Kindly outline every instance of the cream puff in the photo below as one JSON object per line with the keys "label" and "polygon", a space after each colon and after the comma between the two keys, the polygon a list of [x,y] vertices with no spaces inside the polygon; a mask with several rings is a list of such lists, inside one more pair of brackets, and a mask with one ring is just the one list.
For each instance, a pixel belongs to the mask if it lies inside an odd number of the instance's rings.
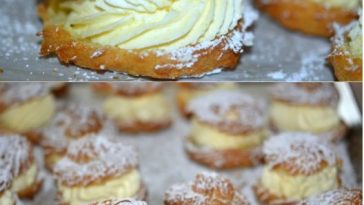
{"label": "cream puff", "polygon": [[28,137],[31,141],[36,142],[39,140],[36,131],[47,123],[54,113],[55,107],[55,102],[54,97],[50,94],[49,89],[44,83],[4,83],[0,85],[0,130],[5,133],[19,133]]}
{"label": "cream puff", "polygon": [[181,114],[187,118],[191,116],[191,113],[189,113],[187,107],[190,101],[196,98],[213,91],[220,90],[231,90],[238,89],[238,84],[236,83],[178,83],[177,85],[178,89],[177,90],[176,97],[178,108]]}
{"label": "cream puff", "polygon": [[230,205],[250,205],[246,199],[234,186],[231,181],[225,178],[214,173],[201,173],[196,176],[194,181],[174,185],[167,190],[165,194],[164,201],[164,205]]}
{"label": "cream puff", "polygon": [[94,202],[87,205],[147,205],[147,203],[143,201],[139,201],[132,199],[112,199],[110,200],[106,200],[98,202]]}
{"label": "cream puff", "polygon": [[283,133],[277,136],[274,136],[265,142],[263,146],[263,151],[266,163],[261,177],[254,188],[257,197],[260,202],[270,205],[287,204],[295,204],[300,201],[305,199],[340,187],[340,180],[339,175],[341,162],[336,156],[334,152],[328,144],[317,137],[306,133],[295,133]]}
{"label": "cream puff", "polygon": [[113,120],[120,130],[120,131],[132,133],[145,132],[153,132],[162,130],[170,126],[172,121],[171,114],[171,106],[170,104],[164,95],[163,90],[164,87],[162,83],[152,82],[141,82],[137,83],[104,83],[98,86],[105,93],[111,93],[106,98],[103,104],[103,110],[110,119]]}
{"label": "cream puff", "polygon": [[339,93],[333,84],[329,83],[281,83],[271,87],[272,102],[270,112],[271,125],[273,130],[277,132],[295,131],[304,132],[309,132],[331,141],[335,141],[342,138],[346,133],[347,127],[340,118],[338,112]]}
{"label": "cream puff", "polygon": [[244,46],[252,46],[252,34],[246,31],[258,15],[243,11],[243,0],[228,1],[212,0],[184,0],[142,1],[84,0],[78,1],[44,0],[37,11],[44,23],[44,28],[41,34],[43,38],[40,54],[44,57],[55,53],[61,62],[67,64],[73,64],[95,70],[111,70],[126,73],[135,76],[144,76],[163,79],[172,79],[192,76],[196,77],[222,69],[232,69],[237,65]]}
{"label": "cream puff", "polygon": [[361,6],[361,0],[255,0],[258,7],[276,21],[285,27],[293,30],[302,32],[306,34],[325,37],[331,37],[334,33],[333,24],[338,23],[344,25],[356,19],[357,17],[357,11]]}
{"label": "cream puff", "polygon": [[337,189],[339,190],[335,190],[324,193],[317,196],[312,197],[299,203],[298,205],[362,205],[362,190],[358,189]]}
{"label": "cream puff", "polygon": [[105,118],[100,112],[93,108],[83,104],[68,104],[59,109],[59,110],[52,119],[51,119],[46,128],[41,131],[42,138],[40,143],[44,148],[45,164],[48,169],[52,170],[52,168],[57,161],[65,155],[68,146],[70,142],[75,140],[93,135],[99,133],[104,129],[105,125]]}
{"label": "cream puff", "polygon": [[17,194],[20,198],[24,198],[29,199],[34,197],[41,187],[42,183],[38,176],[38,167],[34,158],[32,145],[23,137],[16,135],[2,135],[0,138],[0,155],[1,165],[5,167],[4,169],[10,170],[12,179],[10,191]]}
{"label": "cream puff", "polygon": [[10,190],[12,179],[13,179],[11,171],[8,166],[7,162],[2,160],[0,160],[0,204],[5,205],[16,205],[16,197],[14,193]]}
{"label": "cream puff", "polygon": [[136,151],[134,147],[121,143],[120,140],[106,135],[94,135],[94,136],[72,141],[69,145],[65,156],[56,163],[53,169],[53,173],[57,182],[58,194],[58,200],[60,204],[69,205],[80,205],[90,203],[94,201],[101,201],[113,198],[133,198],[137,200],[144,200],[146,197],[146,190],[140,173],[138,169],[138,159]]}
{"label": "cream puff", "polygon": [[232,91],[220,90],[205,95],[199,98],[192,100],[188,107],[192,114],[192,125],[191,132],[185,142],[185,150],[191,159],[206,166],[217,169],[229,169],[233,168],[253,166],[257,164],[261,161],[260,147],[265,137],[267,129],[266,105],[264,101],[255,98],[249,95],[239,91]]}
{"label": "cream puff", "polygon": [[360,19],[344,27],[336,29],[336,36],[333,40],[333,47],[332,52],[329,56],[329,60],[333,67],[336,75],[337,79],[343,81],[362,81],[362,41],[363,37],[362,32],[362,12],[360,12]]}

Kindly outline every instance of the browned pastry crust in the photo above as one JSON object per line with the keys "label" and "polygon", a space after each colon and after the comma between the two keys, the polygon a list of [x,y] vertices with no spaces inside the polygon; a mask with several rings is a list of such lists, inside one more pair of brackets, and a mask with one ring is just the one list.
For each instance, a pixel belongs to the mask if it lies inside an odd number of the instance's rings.
{"label": "browned pastry crust", "polygon": [[358,17],[355,11],[346,10],[343,8],[327,8],[323,5],[314,2],[308,1],[277,0],[255,0],[257,6],[275,20],[284,26],[288,28],[293,30],[300,31],[306,34],[320,36],[324,37],[328,37],[333,36],[334,32],[332,28],[332,24],[335,23],[343,24],[344,25],[354,20]]}
{"label": "browned pastry crust", "polygon": [[172,122],[171,120],[165,120],[167,121],[156,122],[158,121],[152,122],[141,122],[139,121],[131,123],[126,124],[124,123],[119,123],[118,126],[119,130],[123,132],[132,133],[137,134],[135,133],[148,132],[157,132],[165,128],[167,128],[171,126]]}
{"label": "browned pastry crust", "polygon": [[185,150],[189,157],[193,160],[201,164],[211,168],[224,170],[225,169],[231,169],[245,167],[249,167],[254,166],[260,164],[263,160],[263,156],[259,148],[255,148],[248,150],[237,149],[223,150],[216,150],[204,147],[200,147],[196,145],[192,142],[191,138],[187,138],[185,142]]}
{"label": "browned pastry crust", "polygon": [[[72,64],[98,71],[112,70],[119,72],[124,72],[134,76],[143,76],[161,79],[174,79],[187,76],[197,77],[210,72],[218,68],[222,68],[230,70],[235,68],[240,58],[240,54],[236,53],[230,49],[225,49],[227,42],[223,41],[213,48],[207,49],[199,49],[194,54],[199,55],[197,62],[191,67],[176,70],[175,66],[181,63],[179,60],[174,59],[168,54],[160,56],[155,52],[151,50],[146,56],[144,51],[135,50],[131,51],[123,49],[117,47],[105,46],[90,43],[80,39],[74,39],[69,32],[65,30],[62,26],[50,25],[45,25],[42,32],[43,40],[40,53],[41,56],[48,56],[54,53],[63,64]],[[38,8],[38,13],[44,22],[48,21],[47,4],[40,4]],[[162,69],[154,69],[159,65],[172,65]],[[93,58],[95,52],[103,53]],[[236,27],[236,31],[241,29],[241,24]],[[232,33],[226,34],[229,38]]]}
{"label": "browned pastry crust", "polygon": [[59,98],[65,97],[69,92],[70,88],[70,84],[66,84],[66,83],[64,84],[59,87],[51,89],[52,94],[56,97]]}
{"label": "browned pastry crust", "polygon": [[353,57],[346,52],[344,48],[337,47],[337,45],[334,45],[334,52],[330,55],[328,59],[334,69],[336,78],[340,81],[362,81],[362,60],[361,56],[360,58]]}
{"label": "browned pastry crust", "polygon": [[[186,108],[187,108],[187,102],[185,98],[183,97],[182,92],[187,92],[185,91],[180,90],[178,91],[177,92],[176,96],[177,102],[177,106],[180,113],[186,118],[189,118],[193,115],[189,112],[188,112]],[[182,87],[181,89],[183,89]]]}
{"label": "browned pastry crust", "polygon": [[164,89],[164,84],[157,82],[145,82],[131,83],[127,82],[119,83],[108,83],[104,82],[102,83],[94,83],[91,85],[93,90],[97,92],[105,95],[109,95],[113,94],[117,95],[133,97],[140,96],[146,94],[156,93],[162,91],[163,87]]}
{"label": "browned pastry crust", "polygon": [[56,162],[55,162],[53,157],[57,156],[58,157],[62,158],[66,153],[66,151],[58,151],[58,152],[54,150],[49,149],[45,149],[44,152],[45,152],[44,155],[44,164],[46,168],[50,171],[52,171],[54,166]]}
{"label": "browned pastry crust", "polygon": [[345,189],[339,189],[330,191],[310,198],[299,203],[298,205],[310,205],[323,204],[344,205],[362,205],[362,200],[363,198],[361,189],[347,189],[343,188]]}
{"label": "browned pastry crust", "polygon": [[[147,201],[148,197],[148,193],[145,185],[142,182],[140,189],[137,194],[133,197],[134,199],[143,201]],[[58,191],[57,196],[57,205],[70,205],[70,204],[62,202],[61,192],[60,194]]]}
{"label": "browned pastry crust", "polygon": [[41,135],[38,131],[31,131],[24,133],[17,133],[8,129],[0,127],[0,134],[3,135],[10,135],[14,134],[19,135],[26,138],[27,139],[33,144],[35,144],[35,145],[40,143]]}
{"label": "browned pastry crust", "polygon": [[34,198],[34,197],[38,191],[42,188],[43,181],[42,180],[38,180],[40,181],[37,181],[32,185],[23,190],[19,191],[17,194],[19,198],[24,199],[30,199]]}
{"label": "browned pastry crust", "polygon": [[175,185],[171,187],[166,191],[164,199],[164,204],[167,205],[228,205],[249,205],[246,199],[234,186],[231,181],[225,178],[214,173],[201,173],[196,176],[195,181]]}
{"label": "browned pastry crust", "polygon": [[[253,190],[259,202],[268,205],[298,205],[296,204],[300,201],[286,199],[285,197],[277,196],[276,195],[271,193],[259,183],[257,183],[257,184],[253,186]],[[337,179],[339,186],[341,183],[341,179],[340,181],[339,175]]]}
{"label": "browned pastry crust", "polygon": [[[341,122],[335,129],[320,133],[318,133],[314,134],[325,140],[331,141],[334,142],[338,142],[345,137],[348,132],[348,128],[346,124],[342,121]],[[277,134],[281,132],[274,124],[273,122],[270,122],[270,130],[273,134]]]}

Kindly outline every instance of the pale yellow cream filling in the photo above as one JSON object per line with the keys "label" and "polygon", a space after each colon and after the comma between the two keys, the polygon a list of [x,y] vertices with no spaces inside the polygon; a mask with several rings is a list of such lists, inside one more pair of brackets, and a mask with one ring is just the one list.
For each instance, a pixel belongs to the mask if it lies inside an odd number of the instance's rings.
{"label": "pale yellow cream filling", "polygon": [[311,0],[311,1],[322,4],[330,8],[333,7],[337,7],[346,9],[351,10],[355,10],[359,8],[360,6],[360,0]]}
{"label": "pale yellow cream filling", "polygon": [[0,195],[0,204],[3,205],[15,205],[15,202],[13,193],[9,191],[6,191]]}
{"label": "pale yellow cream filling", "polygon": [[123,123],[143,122],[148,123],[169,121],[170,117],[171,109],[169,104],[164,97],[162,93],[154,93],[135,97],[117,96],[112,96],[107,98],[103,104],[103,108],[106,114],[112,119],[118,122]]}
{"label": "pale yellow cream filling", "polygon": [[237,135],[233,135],[219,131],[217,128],[211,125],[207,125],[198,121],[194,119],[192,122],[192,131],[191,135],[192,139],[197,145],[204,146],[214,149],[218,150],[237,149],[247,149],[256,147],[261,144],[265,137],[265,130],[260,130],[250,133]]}
{"label": "pale yellow cream filling", "polygon": [[17,132],[23,133],[35,129],[39,128],[45,124],[51,118],[55,111],[55,102],[54,98],[50,95],[47,96],[31,100],[27,102],[17,105],[10,107],[6,110],[0,114],[0,126],[6,129]]}
{"label": "pale yellow cream filling", "polygon": [[64,24],[71,33],[99,44],[116,46],[126,49],[144,49],[148,48],[159,49],[171,49],[180,48],[188,45],[211,40],[218,36],[227,34],[230,30],[235,28],[242,16],[242,0],[227,1],[223,0],[142,0],[135,1],[127,0],[86,0],[78,1],[68,0],[64,1],[56,0],[52,0],[49,12],[51,19],[55,19],[59,23]]}
{"label": "pale yellow cream filling", "polygon": [[274,124],[279,130],[284,131],[304,131],[314,133],[319,133],[329,131],[339,125],[340,121],[339,117],[335,109],[331,107],[302,105],[291,105],[287,103],[277,102],[273,102],[271,108],[271,119]]}
{"label": "pale yellow cream filling", "polygon": [[16,193],[20,191],[22,191],[31,187],[36,183],[37,177],[37,173],[38,169],[37,168],[36,163],[33,163],[26,171],[22,173],[18,176],[14,178],[11,186],[11,190]]}
{"label": "pale yellow cream filling", "polygon": [[139,172],[135,169],[124,175],[114,178],[110,179],[105,182],[101,184],[84,187],[67,187],[59,183],[59,189],[62,196],[62,201],[71,205],[82,205],[92,201],[100,201],[112,198],[133,198],[141,188],[141,178]]}
{"label": "pale yellow cream filling", "polygon": [[288,199],[295,200],[301,200],[306,198],[312,196],[331,190],[338,188],[339,186],[337,178],[338,174],[338,169],[335,167],[327,167],[315,174],[309,176],[299,175],[294,176],[290,175],[283,170],[273,170],[268,167],[265,167],[262,174],[261,183],[264,188],[268,190],[271,194]]}

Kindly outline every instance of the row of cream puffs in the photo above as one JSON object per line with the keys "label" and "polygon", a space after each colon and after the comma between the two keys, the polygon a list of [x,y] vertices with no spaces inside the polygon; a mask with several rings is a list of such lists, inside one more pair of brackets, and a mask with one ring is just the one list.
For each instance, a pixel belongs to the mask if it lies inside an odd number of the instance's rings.
{"label": "row of cream puffs", "polygon": [[[287,133],[272,137],[262,145],[266,163],[264,166],[262,175],[254,187],[254,191],[260,202],[268,204],[296,204],[303,200],[302,204],[313,204],[318,201],[325,200],[348,201],[356,205],[361,204],[361,190],[345,190],[340,186],[339,171],[340,161],[326,143],[318,138],[308,134],[296,133]],[[57,203],[66,205],[99,204],[146,204],[135,200],[146,200],[147,190],[138,168],[138,156],[134,147],[125,144],[111,135],[100,134],[72,141],[69,145],[64,156],[55,164],[52,173],[57,183],[58,196]],[[0,137],[1,167],[0,202],[11,205],[15,203],[14,193],[18,194],[20,198],[34,194],[40,186],[35,184],[41,184],[37,177],[38,169],[33,160],[32,148],[30,143],[23,137],[13,135]],[[195,181],[174,185],[165,192],[165,205],[222,204],[236,205],[249,204],[244,197],[234,186],[230,180],[213,173],[202,173],[197,175]],[[124,199],[122,200],[108,200],[110,199]]]}

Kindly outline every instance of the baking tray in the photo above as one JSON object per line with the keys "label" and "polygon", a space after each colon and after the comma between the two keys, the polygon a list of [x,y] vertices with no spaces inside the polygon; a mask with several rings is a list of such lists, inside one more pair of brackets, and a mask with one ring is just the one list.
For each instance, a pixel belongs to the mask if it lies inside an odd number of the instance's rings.
{"label": "baking tray", "polygon": [[[330,68],[326,63],[325,59],[330,49],[330,42],[326,39],[311,37],[288,31],[279,26],[264,15],[261,16],[253,29],[256,36],[255,43],[252,49],[247,49],[243,55],[239,64],[235,71],[225,71],[221,73],[206,76],[202,78],[186,79],[181,80],[212,81],[333,81],[334,78]],[[112,72],[108,72],[101,74],[88,70],[78,68],[74,66],[67,66],[61,65],[55,57],[45,58],[39,58],[38,53],[39,49],[40,39],[35,34],[42,29],[42,25],[36,14],[36,0],[1,0],[0,13],[0,67],[1,68],[0,81],[95,81],[118,80],[128,81],[131,80],[150,80],[145,78],[137,78],[124,74]]]}
{"label": "baking tray", "polygon": [[[176,106],[173,106],[173,112],[174,122],[171,128],[159,133],[135,135],[118,134],[121,139],[126,143],[134,145],[138,148],[140,159],[140,168],[149,193],[149,204],[154,205],[162,205],[164,192],[172,185],[176,183],[193,180],[197,173],[203,171],[208,171],[208,169],[199,165],[188,159],[183,149],[183,139],[190,133],[190,126],[188,122],[179,115]],[[353,165],[361,168],[361,145],[357,144],[351,145],[358,151],[354,156],[356,161],[351,161],[346,147],[348,142],[342,142],[335,146],[338,154],[343,159],[343,184],[349,187],[361,187],[361,171],[357,176]],[[258,205],[251,188],[261,174],[262,166],[246,169],[239,169],[232,171],[225,171],[217,172],[227,177],[247,196],[252,205]],[[43,168],[40,176],[44,178],[44,185],[41,191],[34,200],[26,202],[27,205],[51,205],[55,204],[55,193],[56,191],[54,181],[50,174]],[[88,84],[72,84],[70,95],[66,100],[74,102],[83,102],[92,106],[100,107],[103,98],[90,91]],[[266,88],[271,85],[262,83],[256,84],[241,84],[241,89],[263,99],[267,97],[267,93]],[[354,127],[362,124],[361,121],[360,113],[355,113],[355,109],[349,110],[340,109],[340,113],[348,124]],[[340,107],[358,107],[354,101],[347,84],[342,83],[339,87],[341,92],[347,97],[344,101],[340,102]],[[174,93],[175,89],[174,85],[170,82],[166,94],[173,105],[176,105]],[[35,152],[39,163],[42,164],[42,150],[38,147]],[[349,138],[357,141],[362,139],[362,134],[359,132]]]}

